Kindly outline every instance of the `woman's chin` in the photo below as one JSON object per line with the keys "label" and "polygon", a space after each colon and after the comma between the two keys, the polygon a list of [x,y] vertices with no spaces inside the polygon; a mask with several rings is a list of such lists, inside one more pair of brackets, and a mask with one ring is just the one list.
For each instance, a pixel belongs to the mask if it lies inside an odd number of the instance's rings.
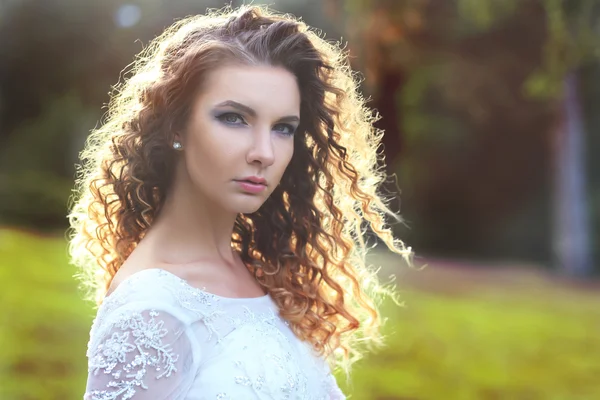
{"label": "woman's chin", "polygon": [[264,203],[264,199],[261,197],[255,196],[257,197],[244,199],[241,201],[236,201],[236,204],[231,204],[231,210],[237,213],[250,214],[255,212],[259,210]]}

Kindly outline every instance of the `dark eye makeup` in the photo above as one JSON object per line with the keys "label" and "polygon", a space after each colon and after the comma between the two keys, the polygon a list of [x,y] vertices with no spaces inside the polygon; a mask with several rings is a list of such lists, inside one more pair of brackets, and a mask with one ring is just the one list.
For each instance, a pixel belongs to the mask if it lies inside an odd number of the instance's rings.
{"label": "dark eye makeup", "polygon": [[[247,125],[247,124],[243,116],[237,113],[233,112],[223,112],[215,115],[215,118],[221,122],[229,126],[243,126]],[[295,134],[297,128],[291,124],[283,123],[278,123],[273,126],[273,130],[277,132],[287,136],[291,136]]]}

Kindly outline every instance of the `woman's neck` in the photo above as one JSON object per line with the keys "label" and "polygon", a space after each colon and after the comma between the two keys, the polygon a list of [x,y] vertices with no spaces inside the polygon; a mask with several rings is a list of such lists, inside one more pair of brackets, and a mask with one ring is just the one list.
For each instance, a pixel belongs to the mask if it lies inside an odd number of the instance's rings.
{"label": "woman's neck", "polygon": [[162,262],[173,264],[185,264],[207,259],[214,260],[222,260],[225,264],[232,265],[236,263],[237,257],[231,247],[231,238],[235,220],[237,216],[224,210],[218,205],[208,202],[205,197],[191,190],[189,184],[173,188],[167,197],[165,203],[145,236],[143,240],[152,249],[152,253]]}

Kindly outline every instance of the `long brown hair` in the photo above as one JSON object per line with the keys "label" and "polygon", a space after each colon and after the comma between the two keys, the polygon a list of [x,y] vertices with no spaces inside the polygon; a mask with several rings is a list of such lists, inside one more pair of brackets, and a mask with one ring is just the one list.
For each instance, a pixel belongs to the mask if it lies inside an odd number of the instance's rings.
{"label": "long brown hair", "polygon": [[366,348],[383,344],[379,306],[384,296],[395,294],[393,288],[380,282],[374,269],[364,263],[367,246],[364,236],[364,221],[389,248],[410,263],[411,251],[392,235],[384,220],[386,213],[400,221],[377,191],[385,176],[376,153],[383,133],[373,128],[374,115],[358,92],[358,81],[347,63],[347,56],[339,46],[326,41],[292,16],[278,14],[263,7],[252,6],[211,12],[178,21],[150,44],[133,63],[132,76],[115,89],[104,124],[92,132],[81,155],[82,162],[76,185],[76,194],[69,217],[72,229],[70,252],[74,264],[80,267],[82,280],[96,293],[96,301],[100,304],[117,270],[143,237],[160,211],[173,176],[174,152],[170,145],[174,133],[183,127],[190,112],[189,107],[206,73],[227,61],[245,64],[265,64],[284,67],[296,76],[301,95],[301,122],[295,137],[293,157],[278,187],[258,211],[237,216],[231,242],[255,277],[267,290],[298,337],[309,342],[320,353],[339,363],[347,373]]}

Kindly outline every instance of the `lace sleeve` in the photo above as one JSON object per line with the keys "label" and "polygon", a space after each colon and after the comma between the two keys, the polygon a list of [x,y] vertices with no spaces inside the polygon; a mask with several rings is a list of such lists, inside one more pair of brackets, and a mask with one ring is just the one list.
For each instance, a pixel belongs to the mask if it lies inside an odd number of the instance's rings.
{"label": "lace sleeve", "polygon": [[91,334],[88,350],[88,376],[84,400],[124,400],[131,399],[176,400],[184,397],[194,378],[198,355],[194,339],[186,323],[177,316],[177,310],[167,310],[138,304],[113,311],[108,319]]}

